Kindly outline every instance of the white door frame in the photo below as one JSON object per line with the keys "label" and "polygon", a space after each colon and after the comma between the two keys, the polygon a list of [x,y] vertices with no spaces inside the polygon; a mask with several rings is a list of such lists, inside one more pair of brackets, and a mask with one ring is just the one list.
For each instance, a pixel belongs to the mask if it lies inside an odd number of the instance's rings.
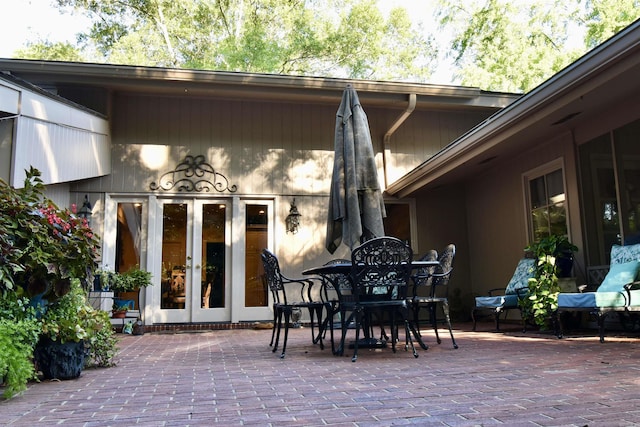
{"label": "white door frame", "polygon": [[231,322],[236,323],[243,321],[265,320],[272,319],[273,315],[272,306],[272,299],[270,293],[268,293],[268,304],[264,307],[245,307],[245,287],[246,267],[245,263],[246,245],[246,221],[247,205],[258,204],[267,206],[267,211],[268,247],[273,247],[273,241],[275,218],[274,199],[242,199],[234,196],[232,209],[233,213],[232,222],[232,241],[237,243],[232,246],[232,260],[233,266],[232,271],[231,304]]}

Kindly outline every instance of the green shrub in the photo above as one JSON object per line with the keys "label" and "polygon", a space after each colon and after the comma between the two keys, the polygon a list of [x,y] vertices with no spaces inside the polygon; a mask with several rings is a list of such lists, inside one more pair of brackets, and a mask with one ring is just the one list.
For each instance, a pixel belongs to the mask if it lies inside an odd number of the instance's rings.
{"label": "green shrub", "polygon": [[101,310],[94,310],[96,324],[96,328],[89,335],[85,340],[85,346],[87,349],[87,357],[85,360],[85,367],[109,367],[115,365],[114,359],[118,352],[117,345],[118,341],[112,327],[108,313]]}
{"label": "green shrub", "polygon": [[46,305],[44,313],[42,317],[42,334],[48,336],[51,340],[63,343],[71,341],[77,342],[86,338],[96,330],[98,326],[95,314],[95,309],[87,303],[86,291],[82,288],[78,279],[72,279],[69,292],[55,301]]}
{"label": "green shrub", "polygon": [[26,174],[24,185],[20,190],[10,186],[0,178],[0,290],[13,290],[26,293],[30,297],[40,295],[51,301],[67,292],[71,278],[80,279],[85,285],[89,283],[96,266],[99,242],[86,221],[67,209],[61,209],[44,196],[44,186],[37,169],[31,168]]}
{"label": "green shrub", "polygon": [[531,319],[542,330],[546,330],[550,327],[549,323],[551,315],[558,309],[557,300],[560,289],[556,275],[555,259],[550,256],[543,256],[538,259],[536,267],[536,274],[534,278],[529,279],[529,291],[528,296],[519,301],[525,318]]}
{"label": "green shrub", "polygon": [[0,304],[0,378],[4,378],[5,389],[2,397],[9,398],[26,389],[28,381],[37,379],[33,359],[34,348],[38,340],[40,329],[40,325],[36,318],[34,308],[30,307],[26,298],[18,298],[14,292],[7,292],[1,295]]}

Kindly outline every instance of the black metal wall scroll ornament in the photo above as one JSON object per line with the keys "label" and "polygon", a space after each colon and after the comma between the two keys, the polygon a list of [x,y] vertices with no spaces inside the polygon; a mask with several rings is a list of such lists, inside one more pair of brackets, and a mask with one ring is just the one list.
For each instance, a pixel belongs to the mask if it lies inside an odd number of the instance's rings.
{"label": "black metal wall scroll ornament", "polygon": [[227,191],[233,193],[237,191],[237,185],[233,185],[229,186],[229,180],[222,174],[216,171],[209,163],[205,162],[204,155],[193,156],[187,155],[182,162],[179,163],[174,170],[164,173],[158,182],[155,181],[150,184],[151,191],[160,190],[169,191],[175,189],[179,191],[192,192],[210,192],[214,190],[218,192],[223,192]]}

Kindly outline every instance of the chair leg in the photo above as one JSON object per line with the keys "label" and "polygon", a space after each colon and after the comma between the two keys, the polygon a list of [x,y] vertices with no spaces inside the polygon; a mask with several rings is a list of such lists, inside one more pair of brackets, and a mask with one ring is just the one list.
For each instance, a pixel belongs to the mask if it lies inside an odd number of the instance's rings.
{"label": "chair leg", "polygon": [[[313,307],[309,307],[310,318],[312,339],[312,344],[319,344],[320,348],[324,350],[324,345],[322,339],[323,328],[322,325],[322,316],[323,306],[317,306]],[[318,335],[315,334],[314,321],[314,316],[317,320],[318,330]]]}
{"label": "chair leg", "polygon": [[341,310],[341,339],[340,344],[338,348],[334,353],[335,355],[342,356],[344,353],[344,349],[346,338],[346,336],[349,325],[353,320],[355,316],[355,312],[351,312],[351,313],[347,318],[346,314],[346,310]]}
{"label": "chair leg", "polygon": [[419,317],[420,309],[420,304],[417,302],[413,302],[412,305],[412,309],[414,321],[414,326],[417,332],[417,333],[421,335],[420,328],[420,321]]}
{"label": "chair leg", "polygon": [[[424,350],[429,349],[427,345],[423,343],[420,333],[416,330],[415,325],[411,322],[409,320],[410,313],[408,311],[400,311],[404,322],[406,339],[411,347],[413,355],[415,358],[419,357],[412,339],[411,334],[415,337],[419,344]],[[405,348],[406,350],[406,343]]]}
{"label": "chair leg", "polygon": [[285,356],[287,342],[289,329],[289,325],[291,316],[291,310],[284,310],[284,327],[285,327],[283,344],[282,351],[280,358],[284,358]]}
{"label": "chair leg", "polygon": [[597,313],[598,319],[599,335],[600,339],[600,343],[604,343],[605,339],[604,337],[605,333],[605,322],[608,312],[602,312],[600,311]]}
{"label": "chair leg", "polygon": [[475,315],[476,311],[476,308],[473,308],[471,312],[471,316],[473,324],[472,329],[473,332],[477,331],[476,330],[476,319]]}
{"label": "chair leg", "polygon": [[[405,349],[407,349],[410,344],[414,352],[414,356],[417,357],[415,351],[414,343],[411,338],[411,333],[413,336],[423,350],[428,350],[428,346],[423,342],[421,334],[419,328],[419,323],[415,322],[415,316],[411,316],[413,315],[407,311],[407,315],[402,319],[406,321],[405,326],[405,330],[408,326],[409,329],[406,332],[407,335],[405,341]],[[414,319],[414,321],[409,321],[410,317]]]}
{"label": "chair leg", "polygon": [[410,330],[412,329],[410,322],[405,318],[404,322],[405,328],[405,333],[408,338],[409,343],[411,347],[414,358],[418,358],[419,356],[416,350],[415,346],[411,337],[411,334],[415,332],[415,331]]}
{"label": "chair leg", "polygon": [[361,310],[356,310],[355,313],[355,333],[354,352],[352,358],[352,362],[356,362],[357,358],[358,344],[360,336],[360,329],[362,321],[363,314]]}
{"label": "chair leg", "polygon": [[278,309],[277,311],[277,315],[276,316],[277,320],[274,325],[276,328],[276,332],[275,341],[273,344],[272,352],[276,352],[278,345],[280,336],[282,321],[282,313],[283,315],[282,309]]}
{"label": "chair leg", "polygon": [[274,307],[273,310],[274,314],[273,319],[272,333],[271,340],[269,344],[269,346],[273,346],[274,342],[275,335],[277,322],[277,316],[278,308]]}
{"label": "chair leg", "polygon": [[436,303],[429,303],[428,306],[429,311],[430,321],[434,330],[435,335],[437,343],[441,345],[441,340],[438,333],[437,323],[436,310]]}
{"label": "chair leg", "polygon": [[458,346],[454,338],[453,332],[452,331],[452,327],[450,319],[449,305],[447,301],[444,301],[442,305],[445,317],[449,330],[453,345],[454,349],[458,349]]}

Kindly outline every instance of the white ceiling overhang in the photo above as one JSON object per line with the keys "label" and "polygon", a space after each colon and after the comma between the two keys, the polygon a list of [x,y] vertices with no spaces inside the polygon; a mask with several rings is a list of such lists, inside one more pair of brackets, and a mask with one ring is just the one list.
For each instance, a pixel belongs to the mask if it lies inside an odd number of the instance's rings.
{"label": "white ceiling overhang", "polygon": [[6,117],[15,119],[15,132],[12,142],[10,174],[10,184],[20,188],[23,184],[26,170],[33,166],[42,173],[41,178],[45,184],[55,184],[100,176],[110,173],[110,139],[108,121],[98,114],[47,93],[24,82],[20,82],[6,76],[0,76],[0,93],[3,99],[0,110]]}

